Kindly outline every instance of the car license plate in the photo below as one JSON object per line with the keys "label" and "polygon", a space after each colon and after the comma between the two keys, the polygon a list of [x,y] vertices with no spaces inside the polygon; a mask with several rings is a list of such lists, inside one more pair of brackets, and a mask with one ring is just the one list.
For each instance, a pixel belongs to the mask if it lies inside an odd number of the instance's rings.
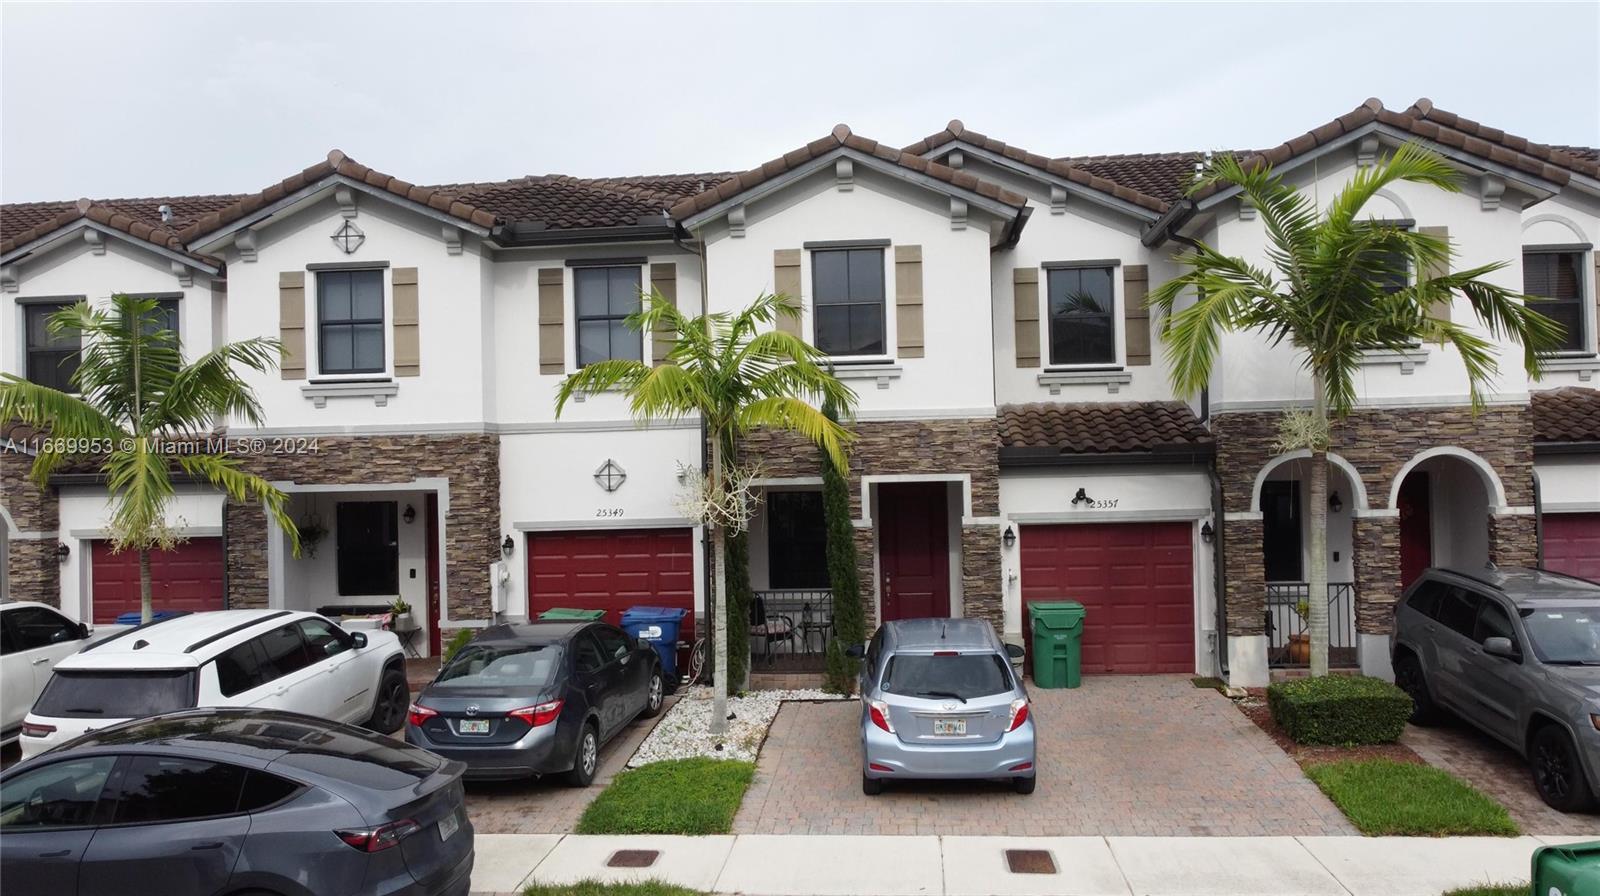
{"label": "car license plate", "polygon": [[460,826],[460,821],[457,813],[453,812],[439,821],[439,834],[442,841],[447,840],[456,833]]}
{"label": "car license plate", "polygon": [[460,734],[487,734],[489,731],[489,720],[481,720],[463,719],[458,724],[458,730]]}
{"label": "car license plate", "polygon": [[966,719],[935,719],[933,723],[933,734],[943,736],[964,736],[966,732]]}

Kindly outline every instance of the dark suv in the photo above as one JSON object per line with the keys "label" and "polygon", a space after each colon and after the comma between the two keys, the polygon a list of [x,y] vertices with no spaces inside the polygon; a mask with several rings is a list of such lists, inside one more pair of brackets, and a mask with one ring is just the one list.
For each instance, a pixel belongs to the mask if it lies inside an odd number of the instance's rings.
{"label": "dark suv", "polygon": [[1410,587],[1397,607],[1393,659],[1396,681],[1414,700],[1413,723],[1429,724],[1446,708],[1517,750],[1531,763],[1535,788],[1550,807],[1569,812],[1590,808],[1600,787],[1600,584],[1543,570],[1430,568]]}

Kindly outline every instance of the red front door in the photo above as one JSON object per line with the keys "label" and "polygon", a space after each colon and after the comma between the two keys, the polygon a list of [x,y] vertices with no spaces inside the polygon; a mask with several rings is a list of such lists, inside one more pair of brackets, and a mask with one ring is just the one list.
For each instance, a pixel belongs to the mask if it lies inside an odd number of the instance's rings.
{"label": "red front door", "polygon": [[949,545],[947,489],[943,482],[879,485],[879,548],[882,577],[882,617],[884,621],[903,619],[945,617],[950,616]]}
{"label": "red front door", "polygon": [[[169,551],[150,551],[152,610],[210,611],[224,609],[222,538],[204,537],[181,542]],[[97,540],[91,546],[92,582],[92,616],[95,624],[111,624],[119,614],[141,610],[138,552],[130,550],[112,553],[110,542]]]}
{"label": "red front door", "polygon": [[1430,497],[1429,478],[1427,472],[1411,472],[1401,484],[1398,499],[1402,588],[1409,586],[1426,569],[1432,565]]}

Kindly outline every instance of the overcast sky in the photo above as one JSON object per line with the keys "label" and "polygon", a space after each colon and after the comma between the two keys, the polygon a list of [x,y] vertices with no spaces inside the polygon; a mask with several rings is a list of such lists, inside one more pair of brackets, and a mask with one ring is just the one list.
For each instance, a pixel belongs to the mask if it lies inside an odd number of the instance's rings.
{"label": "overcast sky", "polygon": [[502,179],[545,172],[591,176],[748,169],[847,123],[859,134],[901,146],[940,129],[953,116],[980,132],[1046,155],[1268,147],[1325,122],[1375,95],[1397,110],[1426,95],[1442,108],[1541,142],[1600,145],[1600,2],[1579,3],[1347,4],[778,5],[78,4],[0,5],[0,200],[9,201],[254,191],[322,159],[334,147],[377,169],[417,183]]}

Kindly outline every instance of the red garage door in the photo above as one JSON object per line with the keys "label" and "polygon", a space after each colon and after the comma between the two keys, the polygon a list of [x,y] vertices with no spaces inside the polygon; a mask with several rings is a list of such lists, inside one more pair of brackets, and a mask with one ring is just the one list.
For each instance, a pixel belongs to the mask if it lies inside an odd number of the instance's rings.
{"label": "red garage door", "polygon": [[1600,582],[1600,513],[1561,513],[1542,516],[1544,561],[1546,568]]}
{"label": "red garage door", "polygon": [[[197,538],[179,544],[173,551],[151,551],[152,607],[157,610],[209,611],[223,609],[223,551],[221,538]],[[111,624],[119,614],[140,610],[139,564],[137,552],[130,550],[112,553],[109,541],[93,541],[91,550],[93,619],[96,624]]]}
{"label": "red garage door", "polygon": [[1037,600],[1075,600],[1085,605],[1087,613],[1083,644],[1083,671],[1088,672],[1150,673],[1193,672],[1195,664],[1194,649],[1191,524],[1185,523],[1145,523],[1026,526],[1022,534],[1022,603]]}
{"label": "red garage door", "polygon": [[606,622],[620,624],[622,611],[635,605],[677,607],[692,611],[684,620],[681,639],[692,640],[694,585],[692,529],[641,529],[537,533],[529,535],[530,618],[536,618],[540,611],[554,607],[607,610]]}

